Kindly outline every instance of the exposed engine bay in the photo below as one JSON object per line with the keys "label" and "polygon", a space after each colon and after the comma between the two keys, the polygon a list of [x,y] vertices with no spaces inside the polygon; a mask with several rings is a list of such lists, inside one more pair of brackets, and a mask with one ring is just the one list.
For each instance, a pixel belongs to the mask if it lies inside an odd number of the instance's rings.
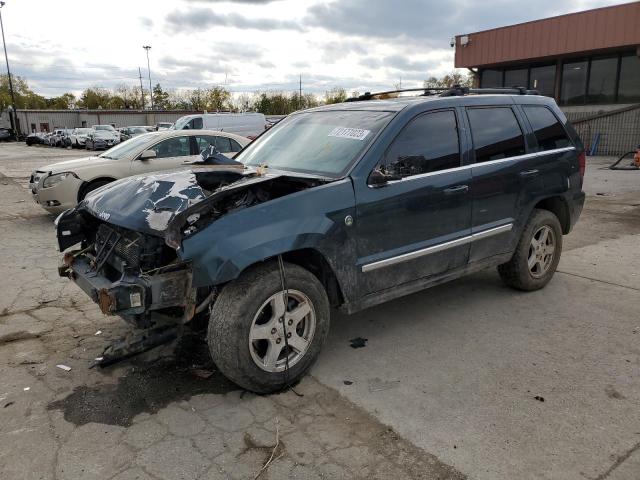
{"label": "exposed engine bay", "polygon": [[56,222],[59,247],[63,251],[77,245],[76,249],[66,252],[59,273],[77,283],[100,307],[105,315],[118,315],[136,327],[147,329],[187,323],[214,301],[217,286],[196,289],[192,287],[192,264],[181,260],[178,252],[183,239],[196,234],[222,216],[325,183],[322,179],[271,174],[236,166],[216,166],[212,167],[195,167],[189,170],[121,180],[90,196],[76,207],[63,213]]}

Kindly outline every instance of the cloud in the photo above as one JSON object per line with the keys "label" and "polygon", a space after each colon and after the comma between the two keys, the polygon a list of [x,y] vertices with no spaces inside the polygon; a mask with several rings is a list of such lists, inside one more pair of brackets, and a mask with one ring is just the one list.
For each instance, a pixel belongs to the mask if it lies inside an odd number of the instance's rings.
{"label": "cloud", "polygon": [[170,13],[165,18],[168,28],[171,33],[178,33],[180,32],[189,33],[193,31],[203,31],[220,26],[267,31],[278,30],[294,30],[301,31],[302,29],[300,22],[267,18],[249,18],[236,13],[224,14],[219,14],[208,8],[191,8],[186,11],[177,10]]}
{"label": "cloud", "polygon": [[[509,0],[494,0],[490,2],[471,2],[467,0],[450,0],[446,2],[436,2],[421,0],[405,0],[398,2],[359,0],[334,0],[330,2],[321,2],[310,7],[304,20],[307,25],[318,27],[343,35],[382,39],[389,42],[418,45],[427,48],[439,47],[446,48],[452,35],[478,31],[580,10],[574,0],[539,0],[535,6],[535,11],[522,7],[522,3]],[[591,7],[617,3],[611,0],[583,0],[584,4]]]}
{"label": "cloud", "polygon": [[147,17],[141,17],[137,19],[139,23],[142,27],[149,29],[153,29],[154,23],[152,19]]}
{"label": "cloud", "polygon": [[359,43],[342,41],[340,42],[336,41],[332,41],[319,46],[323,49],[323,54],[320,60],[325,63],[334,63],[342,59],[346,56],[352,53],[363,55],[367,53],[367,50]]}
{"label": "cloud", "polygon": [[230,3],[253,4],[258,5],[271,3],[282,0],[187,0],[188,2],[193,3]]}

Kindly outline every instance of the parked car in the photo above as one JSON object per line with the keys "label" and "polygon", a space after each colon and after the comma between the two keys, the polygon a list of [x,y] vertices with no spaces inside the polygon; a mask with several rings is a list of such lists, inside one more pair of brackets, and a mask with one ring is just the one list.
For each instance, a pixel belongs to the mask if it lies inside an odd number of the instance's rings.
{"label": "parked car", "polygon": [[10,141],[15,139],[12,130],[8,128],[0,128],[0,141]]}
{"label": "parked car", "polygon": [[25,142],[27,146],[42,144],[44,143],[45,135],[46,137],[46,132],[33,132],[26,137]]}
{"label": "parked car", "polygon": [[91,128],[81,127],[83,128],[76,128],[71,131],[68,137],[67,147],[68,146],[75,148],[81,148],[85,147],[87,136],[92,130]]}
{"label": "parked car", "polygon": [[131,126],[129,127],[124,127],[119,130],[122,141],[127,140],[137,135],[148,133],[150,131],[144,126]]}
{"label": "parked car", "polygon": [[88,150],[105,150],[112,147],[120,142],[120,135],[116,131],[100,130],[91,130],[87,135],[85,141],[85,148]]}
{"label": "parked car", "polygon": [[173,123],[169,122],[157,122],[155,126],[155,130],[159,131],[164,130],[172,129]]}
{"label": "parked car", "polygon": [[66,132],[66,129],[56,128],[47,138],[47,144],[52,147],[62,146]]}
{"label": "parked car", "polygon": [[61,275],[70,277],[108,314],[116,314],[145,331],[146,338],[155,338],[173,323],[173,332],[202,313],[209,321],[207,338],[212,358],[221,372],[240,386],[259,393],[273,392],[300,378],[315,361],[329,330],[331,306],[352,313],[488,267],[496,267],[506,284],[523,291],[539,290],[551,280],[560,259],[563,235],[569,233],[582,211],[585,152],[578,136],[552,98],[526,94],[468,95],[469,90],[455,89],[441,96],[361,101],[320,107],[290,115],[249,145],[235,159],[243,165],[189,169],[121,180],[101,189],[58,218],[57,235],[61,252],[79,243],[78,249],[66,253]]}
{"label": "parked car", "polygon": [[260,113],[217,113],[215,114],[202,114],[190,115],[182,117],[176,121],[172,128],[176,130],[189,129],[204,129],[224,131],[232,133],[253,139],[262,133],[267,127],[267,123],[264,115]]}
{"label": "parked car", "polygon": [[118,137],[118,141],[120,141],[120,133],[111,125],[94,125],[93,124],[92,129],[98,131],[105,131],[112,132],[114,136]]}
{"label": "parked car", "polygon": [[121,143],[99,155],[61,162],[41,167],[32,173],[29,186],[35,201],[51,213],[58,213],[74,206],[90,192],[112,181],[129,176],[188,166],[199,159],[199,154],[213,142],[219,151],[228,157],[232,157],[250,142],[246,138],[224,132],[202,131],[166,131],[143,134]]}

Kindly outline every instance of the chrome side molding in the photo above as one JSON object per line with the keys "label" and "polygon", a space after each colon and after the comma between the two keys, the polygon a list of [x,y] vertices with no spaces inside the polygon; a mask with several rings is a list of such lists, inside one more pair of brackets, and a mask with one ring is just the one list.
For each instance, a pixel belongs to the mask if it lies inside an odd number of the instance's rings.
{"label": "chrome side molding", "polygon": [[471,243],[475,241],[479,240],[510,231],[513,229],[513,223],[509,223],[501,226],[492,228],[453,240],[400,255],[381,260],[363,265],[361,269],[363,273],[369,272],[375,270],[400,263],[455,247]]}

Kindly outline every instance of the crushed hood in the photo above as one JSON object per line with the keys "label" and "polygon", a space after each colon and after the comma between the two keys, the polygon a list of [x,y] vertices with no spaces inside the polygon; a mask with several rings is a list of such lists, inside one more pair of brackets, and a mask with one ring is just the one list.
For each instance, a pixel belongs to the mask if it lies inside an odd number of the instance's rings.
{"label": "crushed hood", "polygon": [[275,178],[277,174],[259,176],[256,170],[242,167],[224,166],[202,166],[187,170],[171,171],[148,175],[129,177],[109,184],[93,192],[77,207],[104,221],[129,229],[162,237],[167,227],[177,215],[221,189],[229,188],[244,183],[251,184],[262,179]]}

